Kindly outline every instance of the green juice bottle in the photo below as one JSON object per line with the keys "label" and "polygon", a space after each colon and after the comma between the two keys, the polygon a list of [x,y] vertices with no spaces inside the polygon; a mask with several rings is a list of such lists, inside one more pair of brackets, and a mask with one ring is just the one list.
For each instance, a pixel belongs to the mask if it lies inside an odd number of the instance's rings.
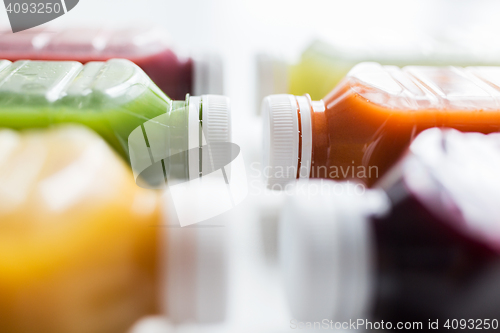
{"label": "green juice bottle", "polygon": [[319,100],[328,94],[347,74],[355,65],[361,62],[371,61],[386,65],[394,65],[400,67],[411,65],[434,66],[465,66],[488,65],[496,66],[500,65],[499,55],[475,52],[454,41],[439,41],[429,37],[416,40],[396,35],[393,40],[386,40],[381,37],[370,39],[368,38],[345,42],[328,42],[321,40],[315,40],[302,52],[299,59],[294,62],[289,62],[280,57],[268,54],[259,54],[256,59],[257,71],[257,107],[261,103],[263,98],[272,94],[281,94],[285,93],[300,96],[308,93],[313,100]]}
{"label": "green juice bottle", "polygon": [[[105,62],[89,62],[83,66],[80,62],[66,61],[18,61],[13,63],[0,59],[0,127],[18,129],[49,127],[61,123],[75,123],[82,124],[92,129],[105,139],[120,155],[130,163],[134,164],[129,138],[132,132],[142,129],[147,147],[149,143],[144,128],[153,123],[161,127],[161,140],[168,140],[168,144],[162,143],[171,150],[162,154],[166,156],[175,155],[177,159],[182,159],[182,152],[192,148],[190,130],[198,133],[200,124],[211,124],[221,118],[228,120],[221,126],[213,126],[210,137],[215,141],[230,141],[229,102],[226,97],[214,95],[206,95],[191,98],[188,94],[185,101],[173,101],[158,88],[142,69],[130,61],[122,59],[112,59]],[[137,160],[145,156],[136,156],[135,163],[142,163]],[[158,139],[151,136],[149,141]],[[162,118],[160,123],[154,120]]]}

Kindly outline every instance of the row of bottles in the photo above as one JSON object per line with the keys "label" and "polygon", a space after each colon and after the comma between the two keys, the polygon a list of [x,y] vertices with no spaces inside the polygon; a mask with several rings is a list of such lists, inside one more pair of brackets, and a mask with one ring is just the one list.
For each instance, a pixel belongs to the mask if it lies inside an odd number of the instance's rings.
{"label": "row of bottles", "polygon": [[[0,294],[0,321],[5,332],[123,332],[142,316],[163,313],[176,322],[217,322],[225,317],[227,285],[226,240],[223,228],[174,228],[170,223],[181,218],[175,199],[155,188],[203,179],[219,171],[226,191],[232,175],[224,167],[235,159],[240,149],[232,144],[230,102],[225,96],[204,94],[189,96],[196,88],[196,79],[211,83],[212,65],[197,67],[192,59],[179,60],[157,31],[119,31],[91,30],[54,33],[35,29],[11,40],[9,33],[0,36],[0,74],[0,137],[1,203]],[[290,306],[296,320],[313,321],[328,318],[338,321],[361,318],[365,315],[389,321],[497,317],[494,282],[497,278],[498,245],[495,197],[497,193],[498,145],[500,126],[500,67],[465,67],[397,66],[367,62],[358,64],[324,97],[286,94],[272,95],[263,99],[263,175],[268,188],[276,190],[298,189],[283,207],[278,231],[281,262]],[[199,213],[191,199],[210,203],[223,197],[233,206],[245,196],[214,191],[192,193],[182,188],[186,220]]]}

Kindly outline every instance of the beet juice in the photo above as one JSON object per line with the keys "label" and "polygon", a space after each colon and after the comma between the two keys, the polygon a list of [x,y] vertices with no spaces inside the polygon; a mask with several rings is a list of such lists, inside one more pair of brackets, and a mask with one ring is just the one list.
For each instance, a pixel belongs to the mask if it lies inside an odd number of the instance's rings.
{"label": "beet juice", "polygon": [[477,132],[488,133],[500,131],[500,67],[439,67],[411,66],[400,68],[393,66],[382,66],[376,63],[361,63],[353,68],[342,82],[321,101],[312,101],[308,96],[274,95],[265,98],[262,107],[264,126],[264,173],[269,188],[278,189],[291,180],[299,178],[359,179],[371,187],[397,161],[416,135],[426,129],[433,127],[446,127],[458,129],[464,132]]}
{"label": "beet juice", "polygon": [[169,97],[179,100],[184,99],[186,94],[222,93],[222,84],[221,65],[218,58],[208,56],[195,59],[178,57],[172,50],[166,36],[165,32],[159,29],[127,29],[111,30],[95,28],[72,28],[58,31],[42,29],[32,29],[14,34],[9,31],[0,31],[0,59],[6,59],[11,61],[24,60],[68,60],[80,62],[84,64],[91,61],[104,61],[114,58],[124,58],[132,61],[144,70],[148,75]]}
{"label": "beet juice", "polygon": [[327,323],[357,322],[357,328],[368,329],[379,327],[384,320],[386,330],[397,330],[412,324],[412,329],[445,331],[449,330],[498,329],[500,317],[500,207],[497,199],[500,195],[500,134],[463,133],[453,130],[429,129],[418,136],[403,159],[394,166],[374,189],[364,191],[364,185],[348,182],[340,183],[323,180],[296,183],[298,187],[303,186],[298,195],[292,196],[282,214],[280,236],[281,261],[292,313],[296,320],[311,322],[327,319]]}

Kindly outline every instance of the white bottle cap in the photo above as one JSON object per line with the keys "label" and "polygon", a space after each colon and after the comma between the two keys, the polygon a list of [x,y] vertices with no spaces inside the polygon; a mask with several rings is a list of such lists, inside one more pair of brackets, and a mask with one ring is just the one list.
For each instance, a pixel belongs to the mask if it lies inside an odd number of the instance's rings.
{"label": "white bottle cap", "polygon": [[256,85],[256,111],[259,116],[261,113],[259,106],[261,102],[266,96],[274,94],[285,94],[289,91],[288,66],[287,62],[275,56],[268,54],[258,54],[256,57]]}
{"label": "white bottle cap", "polygon": [[388,210],[388,200],[383,192],[368,189],[364,194],[362,185],[349,182],[340,183],[329,180],[298,181],[294,188],[296,193],[288,197],[280,219],[279,232],[279,257],[284,277],[287,296],[293,317],[302,321],[318,321],[329,319],[336,321],[363,318],[370,303],[372,292],[374,249],[369,219],[370,214],[382,214]]}
{"label": "white bottle cap", "polygon": [[197,55],[193,57],[193,95],[214,94],[223,94],[223,65],[220,56],[213,54],[204,54],[202,55]]}
{"label": "white bottle cap", "polygon": [[207,143],[220,142],[231,142],[232,135],[231,126],[231,111],[230,100],[228,97],[219,95],[202,95],[202,124],[203,130]]}
{"label": "white bottle cap", "polygon": [[311,168],[312,152],[312,115],[313,107],[324,107],[323,101],[312,102],[308,96],[296,96],[284,94],[268,96],[264,99],[262,105],[263,131],[263,173],[268,189],[283,190],[288,182],[297,178],[309,178]]}
{"label": "white bottle cap", "polygon": [[[199,178],[201,171],[205,171],[207,167],[221,166],[225,165],[231,161],[231,147],[227,145],[220,145],[220,143],[230,143],[232,138],[231,123],[231,113],[230,98],[219,95],[204,95],[200,97],[194,96],[189,96],[188,135],[189,161],[189,179]],[[203,161],[203,170],[200,170],[200,157],[198,149],[204,146],[209,150],[209,154],[203,155],[208,159]]]}

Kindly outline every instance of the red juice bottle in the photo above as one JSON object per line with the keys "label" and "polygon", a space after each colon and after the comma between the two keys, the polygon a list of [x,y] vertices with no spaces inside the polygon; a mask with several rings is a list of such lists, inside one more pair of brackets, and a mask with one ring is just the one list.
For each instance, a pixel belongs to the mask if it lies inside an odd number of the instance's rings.
{"label": "red juice bottle", "polygon": [[312,321],[327,319],[339,322],[352,320],[359,323],[358,329],[374,329],[384,320],[386,330],[397,330],[397,323],[409,323],[422,326],[411,329],[447,331],[455,329],[498,329],[500,312],[500,209],[498,202],[500,191],[500,134],[461,133],[455,130],[430,129],[419,135],[412,144],[408,152],[373,189],[365,190],[363,184],[341,183],[324,180],[306,182],[289,201],[283,212],[280,224],[280,240],[281,260],[292,313],[297,320]]}
{"label": "red juice bottle", "polygon": [[155,83],[170,97],[174,99],[182,100],[188,92],[192,94],[214,92],[222,93],[222,67],[219,59],[214,56],[207,56],[196,58],[181,58],[172,50],[163,30],[153,28],[108,30],[99,28],[72,28],[54,31],[40,28],[21,32],[14,34],[8,31],[0,31],[0,59],[5,59],[13,61],[22,60],[68,60],[80,62],[84,64],[91,61],[106,61],[113,58],[124,58],[132,61],[142,68]]}

